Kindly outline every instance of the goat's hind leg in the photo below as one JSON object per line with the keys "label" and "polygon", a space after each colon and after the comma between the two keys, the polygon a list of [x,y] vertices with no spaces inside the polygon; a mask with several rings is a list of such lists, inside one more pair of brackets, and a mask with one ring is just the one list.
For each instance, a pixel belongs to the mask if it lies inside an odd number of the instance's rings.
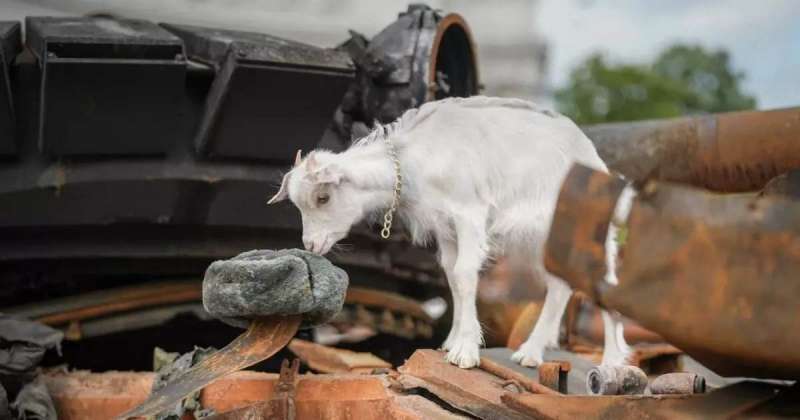
{"label": "goat's hind leg", "polygon": [[602,316],[604,328],[604,349],[601,364],[605,366],[621,366],[630,363],[631,350],[624,338],[624,327],[619,315],[603,310],[601,314]]}
{"label": "goat's hind leg", "polygon": [[[601,364],[609,366],[619,366],[627,364],[630,360],[631,350],[624,338],[624,327],[619,314],[603,310],[601,315],[603,320],[604,330],[604,349]],[[606,259],[607,269],[605,280],[608,283],[615,286],[619,283],[616,274],[616,265],[619,245],[616,241],[618,228],[612,224],[609,229],[605,246],[606,248]],[[616,213],[620,213],[620,207],[626,207],[624,217],[627,218],[627,212],[630,206],[629,202],[632,201],[632,194],[626,191],[618,204]]]}
{"label": "goat's hind leg", "polygon": [[572,292],[569,286],[562,280],[543,270],[539,270],[545,278],[547,289],[544,303],[539,317],[533,330],[529,337],[511,357],[512,360],[524,366],[535,367],[543,362],[545,348],[557,348],[561,321]]}

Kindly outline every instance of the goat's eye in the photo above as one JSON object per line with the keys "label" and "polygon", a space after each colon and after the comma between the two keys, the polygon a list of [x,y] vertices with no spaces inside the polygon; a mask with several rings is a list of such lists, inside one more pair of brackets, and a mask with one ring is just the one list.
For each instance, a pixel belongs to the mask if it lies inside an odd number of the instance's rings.
{"label": "goat's eye", "polygon": [[329,202],[330,198],[331,197],[327,194],[320,194],[317,198],[317,204],[319,205],[323,205]]}

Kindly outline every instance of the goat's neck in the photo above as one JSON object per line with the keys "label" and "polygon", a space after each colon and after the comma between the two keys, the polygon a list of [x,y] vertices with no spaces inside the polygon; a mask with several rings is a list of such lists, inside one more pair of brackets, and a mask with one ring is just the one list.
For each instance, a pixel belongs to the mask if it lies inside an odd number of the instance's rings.
{"label": "goat's neck", "polygon": [[368,195],[365,211],[370,212],[388,208],[393,197],[396,177],[394,166],[387,152],[385,144],[377,142],[369,145],[353,147],[339,154],[338,156],[349,180]]}

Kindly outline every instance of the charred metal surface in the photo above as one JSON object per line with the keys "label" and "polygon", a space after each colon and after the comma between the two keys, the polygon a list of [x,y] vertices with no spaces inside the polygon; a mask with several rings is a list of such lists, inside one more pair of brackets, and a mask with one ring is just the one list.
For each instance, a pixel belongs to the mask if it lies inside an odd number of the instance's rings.
{"label": "charred metal surface", "polygon": [[[547,246],[547,266],[574,286],[596,294],[597,299],[609,308],[617,310],[655,332],[705,365],[723,375],[794,379],[800,377],[800,353],[786,350],[800,347],[800,302],[800,284],[796,280],[800,257],[800,203],[778,197],[762,197],[719,195],[689,188],[662,184],[649,184],[635,201],[628,223],[628,238],[625,246],[619,285],[615,287],[597,287],[606,283],[596,275],[598,254],[584,253],[592,258],[569,258],[592,244],[600,243],[593,234],[597,229],[569,230],[569,226],[577,223],[570,213],[556,211],[551,233],[568,232],[569,236],[551,236]],[[617,197],[612,191],[600,196],[568,194],[571,189],[586,190],[586,185],[619,183],[601,172],[587,174],[585,169],[573,169],[565,184],[565,193],[560,196],[558,208],[581,208],[583,217],[599,226],[608,226],[607,203]]]}
{"label": "charred metal surface", "polygon": [[679,182],[723,192],[757,191],[771,179],[791,169],[800,168],[800,107],[768,111],[746,111],[664,120],[606,124],[584,127],[586,134],[594,143],[599,153],[610,169],[633,181],[659,180]]}
{"label": "charred metal surface", "polygon": [[583,292],[602,304],[599,298],[605,284],[603,280],[606,271],[605,254],[605,244],[609,222],[613,214],[617,199],[625,185],[623,181],[581,165],[576,164],[570,170],[562,185],[547,243],[545,255],[545,263],[547,270],[568,281],[574,288]]}
{"label": "charred metal surface", "polygon": [[[208,263],[249,249],[301,247],[299,214],[289,203],[266,207],[263,199],[279,181],[285,160],[303,145],[315,145],[341,99],[329,97],[343,79],[349,85],[353,71],[347,53],[313,47],[262,35],[183,27],[180,38],[154,23],[96,17],[92,18],[32,18],[27,50],[10,54],[16,125],[16,137],[0,136],[0,278],[5,286],[0,292],[0,307],[131,283],[137,278],[191,278],[202,273]],[[336,262],[368,283],[379,282],[391,291],[416,298],[432,298],[444,284],[432,253],[415,247],[399,235],[388,241],[379,241],[376,232],[365,225],[356,227],[347,241],[355,250],[334,256]],[[197,154],[196,141],[209,101],[223,105],[216,125],[227,124],[225,116],[249,116],[236,130],[264,124],[244,137],[211,130],[213,147],[241,157],[211,160]],[[212,87],[233,50],[236,68],[258,77],[257,84],[270,92],[253,96],[254,90],[230,89],[224,97],[212,98]],[[294,109],[293,115],[267,121],[261,113],[277,108]],[[40,92],[44,79],[63,76],[61,88],[50,83]],[[250,98],[248,106],[232,109],[242,94]],[[291,89],[282,75],[298,78]],[[318,132],[315,136],[296,135],[312,128]],[[0,109],[7,101],[0,83]],[[427,286],[422,288],[405,285],[402,279]],[[62,65],[75,73],[48,70]],[[121,80],[126,71],[135,71],[130,80]],[[60,109],[42,114],[40,110],[55,106]],[[77,96],[67,91],[84,86]],[[192,59],[184,59],[184,43]],[[326,76],[339,82],[323,82]],[[70,122],[69,131],[59,126]],[[0,133],[9,126],[0,123]]]}
{"label": "charred metal surface", "polygon": [[476,53],[469,28],[463,18],[456,14],[445,15],[425,5],[413,4],[394,22],[370,40],[355,32],[351,32],[351,38],[338,48],[349,53],[358,68],[356,80],[348,91],[335,120],[335,127],[340,140],[347,144],[351,137],[365,134],[363,130],[377,120],[384,123],[390,122],[397,118],[406,110],[431,100],[454,96],[470,96],[478,93],[479,83]]}
{"label": "charred metal surface", "polygon": [[268,358],[285,346],[298,330],[301,320],[301,316],[293,315],[291,316],[276,316],[254,320],[248,329],[224,348],[209,356],[191,368],[174,377],[171,381],[151,395],[148,399],[135,408],[121,415],[122,418],[152,415],[158,413],[181,400],[187,395],[200,389],[217,379],[227,374],[243,369]]}
{"label": "charred metal surface", "polygon": [[206,156],[251,159],[264,159],[286,163],[297,149],[310,150],[317,144],[353,78],[355,69],[347,54],[339,51],[320,48],[263,34],[180,25],[167,24],[163,26],[184,40],[188,58],[212,65],[217,72],[209,92],[195,142],[198,153]]}
{"label": "charred metal surface", "polygon": [[180,119],[180,102],[183,94],[186,68],[181,40],[156,25],[146,21],[99,18],[77,18],[29,17],[26,21],[27,32],[26,45],[35,53],[41,69],[38,147],[45,153],[58,156],[71,155],[141,155],[164,154],[170,149],[173,141],[170,130]]}
{"label": "charred metal surface", "polygon": [[0,21],[0,156],[6,155],[10,155],[16,152],[17,147],[15,139],[15,114],[11,80],[11,66],[16,56],[21,49],[21,33],[20,24],[17,22]]}

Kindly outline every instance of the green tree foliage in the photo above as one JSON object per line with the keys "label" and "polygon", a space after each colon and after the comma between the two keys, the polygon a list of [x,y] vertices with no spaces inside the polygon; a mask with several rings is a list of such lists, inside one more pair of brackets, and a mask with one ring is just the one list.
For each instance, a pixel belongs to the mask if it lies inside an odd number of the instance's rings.
{"label": "green tree foliage", "polygon": [[728,53],[724,51],[708,52],[698,46],[676,45],[662,52],[652,65],[609,64],[601,54],[593,55],[571,73],[568,85],[556,92],[556,101],[560,111],[574,119],[579,124],[675,117],[681,115],[751,109],[755,107],[755,99],[741,92],[739,84],[744,77],[744,73],[732,71]]}

